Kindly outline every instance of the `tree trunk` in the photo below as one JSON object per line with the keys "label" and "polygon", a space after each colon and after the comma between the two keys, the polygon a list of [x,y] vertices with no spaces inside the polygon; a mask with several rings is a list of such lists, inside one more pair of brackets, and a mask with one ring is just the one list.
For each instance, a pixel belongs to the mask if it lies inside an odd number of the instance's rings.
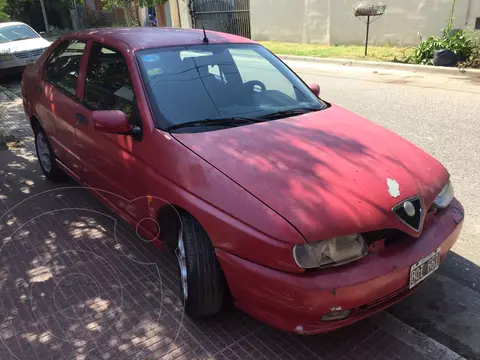
{"label": "tree trunk", "polygon": [[131,11],[129,7],[125,7],[124,10],[125,22],[126,20],[127,27],[131,27],[132,26]]}
{"label": "tree trunk", "polygon": [[135,18],[137,21],[140,26],[141,24],[140,25],[139,8],[139,0],[134,0],[134,14]]}

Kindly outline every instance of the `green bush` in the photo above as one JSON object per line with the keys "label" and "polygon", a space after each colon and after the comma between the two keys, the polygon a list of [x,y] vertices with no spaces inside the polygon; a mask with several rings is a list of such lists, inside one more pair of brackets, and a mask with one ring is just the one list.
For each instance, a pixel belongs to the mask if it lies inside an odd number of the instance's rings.
{"label": "green bush", "polygon": [[460,58],[463,59],[469,59],[478,46],[478,42],[474,38],[470,30],[466,29],[462,29],[453,33],[450,31],[446,31],[446,34],[442,37],[431,36],[426,40],[419,44],[414,53],[409,60],[419,64],[432,65],[434,57],[435,51],[440,50],[450,50]]}
{"label": "green bush", "polygon": [[478,45],[467,60],[466,61],[459,64],[459,67],[464,68],[475,68],[480,69],[480,44],[478,44]]}
{"label": "green bush", "polygon": [[0,22],[6,22],[10,20],[8,15],[4,9],[6,5],[6,0],[0,0]]}
{"label": "green bush", "polygon": [[421,42],[415,50],[413,55],[410,56],[405,59],[406,62],[412,62],[425,65],[433,65],[435,51],[442,50],[451,50],[457,57],[463,61],[464,67],[468,64],[476,65],[478,66],[480,51],[480,43],[474,32],[468,29],[452,30],[456,0],[452,0],[451,14],[448,20],[442,37],[431,36],[426,40]]}

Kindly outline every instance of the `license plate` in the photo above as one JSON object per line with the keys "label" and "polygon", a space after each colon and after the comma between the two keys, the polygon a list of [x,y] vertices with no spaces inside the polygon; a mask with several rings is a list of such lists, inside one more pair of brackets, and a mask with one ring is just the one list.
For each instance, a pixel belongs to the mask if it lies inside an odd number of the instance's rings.
{"label": "license plate", "polygon": [[438,269],[440,264],[440,247],[437,250],[421,260],[417,263],[411,266],[410,271],[410,276],[409,287],[410,289],[414,287],[425,279]]}

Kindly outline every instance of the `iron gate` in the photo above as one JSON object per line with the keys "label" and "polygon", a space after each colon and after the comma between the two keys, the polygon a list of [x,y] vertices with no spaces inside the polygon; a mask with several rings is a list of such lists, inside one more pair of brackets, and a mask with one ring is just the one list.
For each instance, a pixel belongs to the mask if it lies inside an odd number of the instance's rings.
{"label": "iron gate", "polygon": [[190,0],[189,4],[190,12],[192,19],[193,27],[201,29],[203,25],[208,30],[224,32],[251,38],[250,27],[250,0]]}

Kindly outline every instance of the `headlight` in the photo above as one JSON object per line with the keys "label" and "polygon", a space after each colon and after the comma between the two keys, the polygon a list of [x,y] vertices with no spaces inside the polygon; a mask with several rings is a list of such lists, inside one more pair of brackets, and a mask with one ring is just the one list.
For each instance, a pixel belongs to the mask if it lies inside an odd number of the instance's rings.
{"label": "headlight", "polygon": [[454,196],[454,190],[452,185],[450,181],[448,181],[448,182],[434,201],[435,206],[440,209],[444,209],[445,208],[449,205],[452,200]]}
{"label": "headlight", "polygon": [[307,269],[336,266],[350,262],[364,257],[368,252],[368,247],[362,236],[358,234],[336,237],[329,240],[321,241],[307,244],[297,245],[293,248],[293,256],[298,266]]}
{"label": "headlight", "polygon": [[8,54],[0,54],[0,62],[3,61],[9,61],[14,59],[14,57],[12,55]]}

